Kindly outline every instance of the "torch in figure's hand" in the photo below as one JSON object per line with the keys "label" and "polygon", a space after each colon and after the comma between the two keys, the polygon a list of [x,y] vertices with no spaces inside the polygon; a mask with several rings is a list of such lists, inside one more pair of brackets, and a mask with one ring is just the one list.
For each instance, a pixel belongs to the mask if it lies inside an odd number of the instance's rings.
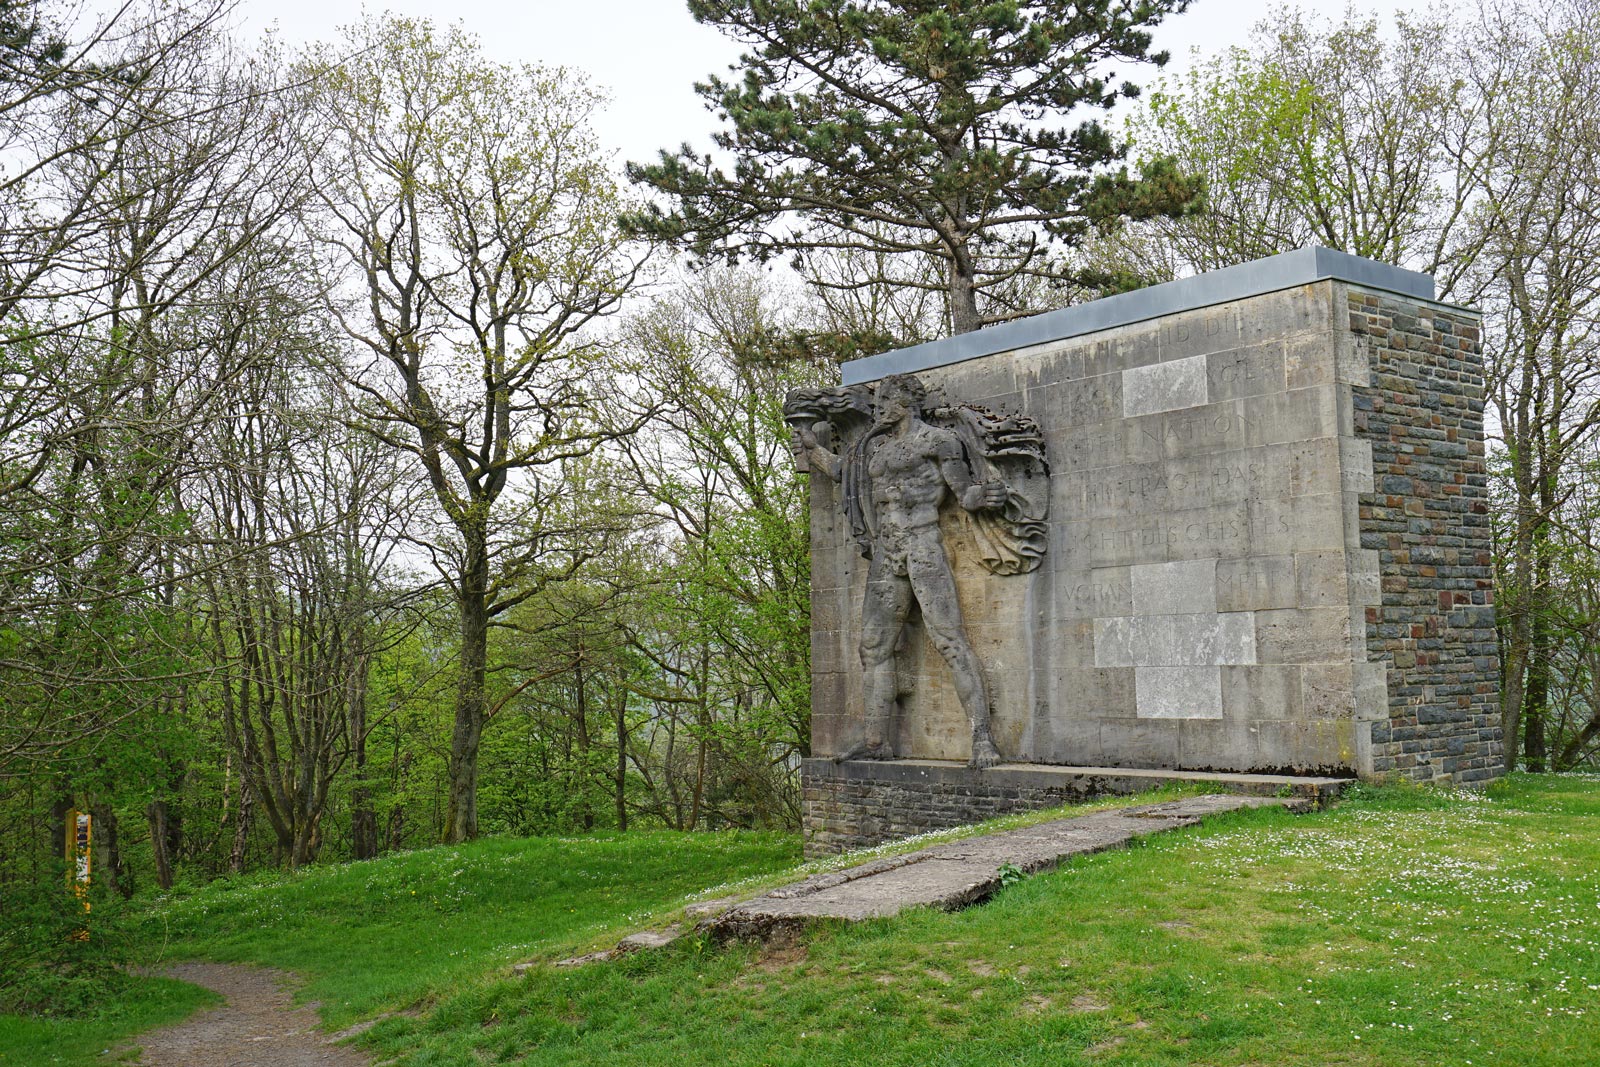
{"label": "torch in figure's hand", "polygon": [[811,473],[810,452],[820,446],[816,432],[808,427],[791,425],[790,446],[795,458],[797,470],[802,473]]}

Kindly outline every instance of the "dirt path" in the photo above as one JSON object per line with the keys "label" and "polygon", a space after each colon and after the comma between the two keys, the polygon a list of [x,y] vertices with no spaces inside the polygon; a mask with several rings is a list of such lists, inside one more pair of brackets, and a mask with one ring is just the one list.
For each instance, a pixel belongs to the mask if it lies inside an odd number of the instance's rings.
{"label": "dirt path", "polygon": [[332,1045],[318,1027],[319,1019],[312,1007],[294,1007],[290,993],[291,977],[281,972],[246,966],[205,963],[182,963],[167,969],[164,974],[211,989],[227,998],[224,1005],[201,1012],[183,1023],[141,1035],[135,1042],[144,1049],[139,1063],[145,1067],[368,1067],[368,1059],[352,1048]]}

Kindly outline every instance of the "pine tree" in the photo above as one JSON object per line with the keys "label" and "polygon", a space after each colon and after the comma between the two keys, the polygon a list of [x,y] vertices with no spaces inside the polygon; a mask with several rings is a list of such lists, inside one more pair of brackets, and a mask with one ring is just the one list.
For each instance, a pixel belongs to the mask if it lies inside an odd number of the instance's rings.
{"label": "pine tree", "polygon": [[1120,165],[1126,147],[1094,116],[1139,93],[1111,69],[1118,62],[1165,63],[1166,54],[1150,52],[1149,27],[1188,4],[1183,0],[689,0],[692,16],[747,45],[737,82],[713,76],[696,90],[730,124],[714,141],[735,160],[730,174],[686,145],[651,164],[629,164],[628,176],[667,195],[669,207],[652,206],[625,220],[634,233],[683,244],[699,261],[847,249],[929,256],[941,269],[923,284],[947,290],[952,329],[965,333],[1001,316],[980,310],[980,294],[1022,276],[1061,277],[1065,268],[1050,246],[1070,246],[1096,227],[1188,210],[1199,190],[1170,160],[1155,160],[1136,178]]}

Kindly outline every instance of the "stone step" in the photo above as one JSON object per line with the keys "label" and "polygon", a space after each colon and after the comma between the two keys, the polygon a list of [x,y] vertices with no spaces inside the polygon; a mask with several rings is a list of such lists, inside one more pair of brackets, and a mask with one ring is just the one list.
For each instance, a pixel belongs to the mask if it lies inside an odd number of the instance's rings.
{"label": "stone step", "polygon": [[[921,905],[951,910],[980,902],[1001,888],[1001,867],[1009,866],[1026,875],[1048,870],[1073,857],[1117,848],[1146,835],[1196,825],[1213,814],[1278,805],[1298,814],[1315,809],[1318,801],[1311,796],[1275,797],[1232,794],[1209,795],[1061,818],[1023,828],[961,839],[819,875],[778,888],[741,904],[728,897],[692,904],[684,910],[686,919],[698,921],[691,931],[719,938],[770,938],[791,932],[818,918],[858,921],[895,915],[906,907]],[[613,948],[554,962],[553,966],[565,968],[609,961],[631,952],[663,948],[692,932],[675,922],[662,929],[642,931],[626,936]],[[512,973],[521,974],[544,964],[535,961],[513,965]]]}
{"label": "stone step", "polygon": [[728,937],[765,937],[786,926],[798,926],[819,918],[855,921],[891,916],[908,907],[920,905],[951,909],[972,905],[994,893],[1001,885],[1000,867],[1008,865],[1026,874],[1048,869],[1074,857],[1124,846],[1132,840],[1155,833],[1195,825],[1216,813],[1279,805],[1297,813],[1312,810],[1315,802],[1309,797],[1271,797],[1218,794],[1068,817],[1015,830],[963,839],[829,873],[771,891],[702,923],[700,929]]}

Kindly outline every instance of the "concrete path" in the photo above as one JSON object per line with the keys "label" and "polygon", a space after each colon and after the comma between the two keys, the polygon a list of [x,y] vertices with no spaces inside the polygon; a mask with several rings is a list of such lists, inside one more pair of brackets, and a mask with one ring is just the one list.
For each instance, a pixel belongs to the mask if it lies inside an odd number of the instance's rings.
{"label": "concrete path", "polygon": [[703,921],[699,928],[730,936],[761,936],[778,927],[824,918],[856,921],[893,915],[908,906],[923,905],[951,909],[970,905],[994,893],[1001,885],[1000,867],[1007,864],[1026,874],[1049,869],[1073,857],[1121,847],[1135,838],[1200,823],[1207,815],[1272,805],[1303,813],[1314,806],[1309,799],[1222,795],[1209,795],[1171,802],[1104,811],[956,841],[814,877],[772,891]]}

